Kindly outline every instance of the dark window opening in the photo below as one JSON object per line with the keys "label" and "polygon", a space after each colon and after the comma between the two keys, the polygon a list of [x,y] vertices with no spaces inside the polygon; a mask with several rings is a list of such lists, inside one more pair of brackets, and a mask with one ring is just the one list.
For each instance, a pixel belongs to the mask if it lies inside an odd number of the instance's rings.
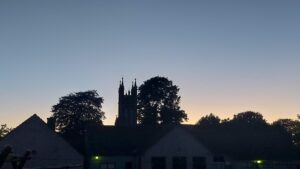
{"label": "dark window opening", "polygon": [[224,169],[232,169],[232,165],[230,164],[225,164]]}
{"label": "dark window opening", "polygon": [[206,158],[204,157],[199,157],[201,156],[197,157],[193,157],[192,161],[193,159],[193,169],[206,169]]}
{"label": "dark window opening", "polygon": [[100,167],[98,168],[103,169],[116,169],[115,164],[113,163],[100,163]]}
{"label": "dark window opening", "polygon": [[166,169],[166,161],[165,157],[152,157],[151,162],[151,169]]}
{"label": "dark window opening", "polygon": [[186,157],[173,157],[173,169],[186,169],[187,167],[187,162]]}
{"label": "dark window opening", "polygon": [[214,156],[213,161],[216,162],[225,162],[225,160],[223,156]]}
{"label": "dark window opening", "polygon": [[133,166],[132,162],[126,162],[125,165],[125,169],[132,169],[133,167]]}

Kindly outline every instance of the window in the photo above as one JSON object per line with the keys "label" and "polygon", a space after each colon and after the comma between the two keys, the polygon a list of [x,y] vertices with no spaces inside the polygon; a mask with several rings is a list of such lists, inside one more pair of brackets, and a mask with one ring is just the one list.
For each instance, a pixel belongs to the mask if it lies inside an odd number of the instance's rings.
{"label": "window", "polygon": [[225,164],[224,169],[232,169],[232,165],[230,164]]}
{"label": "window", "polygon": [[206,158],[204,157],[199,157],[201,156],[197,157],[193,157],[192,161],[193,159],[193,169],[206,169]]}
{"label": "window", "polygon": [[225,160],[223,156],[214,156],[213,160],[215,161],[213,162],[225,162]]}
{"label": "window", "polygon": [[116,168],[114,163],[100,163],[100,169],[115,169]]}
{"label": "window", "polygon": [[152,157],[151,162],[151,169],[166,169],[166,159],[163,157]]}
{"label": "window", "polygon": [[132,162],[126,162],[125,165],[125,169],[132,169],[133,167],[133,166]]}
{"label": "window", "polygon": [[186,169],[187,167],[187,162],[186,157],[173,157],[173,169]]}

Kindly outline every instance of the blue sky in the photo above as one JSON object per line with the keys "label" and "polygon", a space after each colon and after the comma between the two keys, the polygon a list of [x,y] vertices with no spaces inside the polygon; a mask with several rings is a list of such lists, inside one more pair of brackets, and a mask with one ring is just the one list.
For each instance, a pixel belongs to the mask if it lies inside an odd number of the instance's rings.
{"label": "blue sky", "polygon": [[167,77],[180,87],[180,94],[182,98],[181,106],[187,112],[190,119],[188,123],[194,123],[202,116],[213,113],[223,118],[231,117],[235,114],[243,111],[250,110],[261,112],[269,122],[281,118],[295,118],[300,112],[300,78],[299,74],[300,70],[300,2],[295,0],[279,1],[274,0],[232,1],[130,1],[100,1],[54,0],[42,1],[38,0],[18,1],[5,0],[0,3],[0,123],[6,123],[10,126],[15,126],[34,113],[44,118],[50,116],[51,106],[57,103],[60,97],[73,92],[95,89],[104,97],[103,109],[106,113],[107,118],[104,124],[113,124],[117,113],[117,90],[119,81],[123,76],[128,89],[135,77],[139,84],[151,77],[158,75]]}

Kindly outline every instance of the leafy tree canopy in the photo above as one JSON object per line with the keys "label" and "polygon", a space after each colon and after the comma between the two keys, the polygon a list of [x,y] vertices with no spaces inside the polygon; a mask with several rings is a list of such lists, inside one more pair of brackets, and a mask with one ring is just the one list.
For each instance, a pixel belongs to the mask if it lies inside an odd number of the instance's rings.
{"label": "leafy tree canopy", "polygon": [[233,119],[228,122],[235,125],[244,126],[256,126],[258,127],[267,125],[267,123],[263,117],[263,115],[258,112],[248,111],[240,113],[239,113],[236,115],[234,115]]}
{"label": "leafy tree canopy", "polygon": [[226,118],[228,119],[223,119],[221,120],[218,116],[211,114],[204,116],[195,124],[198,125],[201,127],[227,127],[225,128],[230,127],[230,129],[238,130],[242,129],[243,131],[245,127],[251,129],[252,127],[252,129],[265,127],[269,125],[265,120],[262,115],[258,112],[249,111],[243,112],[242,112],[235,115],[234,116],[232,119]]}
{"label": "leafy tree canopy", "polygon": [[66,96],[61,97],[58,104],[54,105],[52,108],[53,115],[52,116],[55,122],[55,129],[63,133],[70,131],[74,131],[79,132],[84,129],[84,126],[88,123],[93,123],[102,124],[102,120],[105,118],[104,113],[101,109],[102,108],[103,98],[99,96],[96,90],[91,90],[83,92],[72,93]]}
{"label": "leafy tree canopy", "polygon": [[297,128],[300,122],[296,120],[288,119],[279,119],[275,121],[272,124],[272,125],[277,126],[283,127],[284,128],[288,131],[291,132],[295,132],[293,131],[297,130]]}
{"label": "leafy tree canopy", "polygon": [[[225,119],[221,120],[216,116],[212,114],[203,117],[196,123],[199,127],[199,131],[204,128],[208,127],[213,128],[215,133],[216,133],[216,137],[221,136],[219,139],[224,139],[223,143],[226,143],[231,146],[223,146],[225,149],[229,147],[231,150],[234,146],[234,150],[239,157],[243,152],[248,151],[251,155],[253,152],[253,157],[260,158],[266,155],[273,155],[282,158],[281,154],[288,154],[291,156],[297,156],[296,153],[295,148],[298,148],[298,154],[300,151],[300,117],[298,117],[298,120],[286,119],[280,119],[270,124],[266,122],[261,114],[257,112],[247,111],[234,115],[233,119]],[[289,158],[288,156],[283,158]]]}
{"label": "leafy tree canopy", "polygon": [[172,81],[168,80],[166,77],[162,77],[156,76],[146,81],[139,87],[138,102],[138,119],[139,123],[144,124],[178,124],[184,121],[188,121],[187,115],[183,109],[182,111],[179,105],[181,97],[178,94],[179,88],[175,84],[174,86]]}
{"label": "leafy tree canopy", "polygon": [[273,122],[272,125],[275,126],[284,128],[290,135],[292,137],[293,141],[294,144],[300,148],[300,122],[299,120],[285,119],[280,119],[278,120]]}
{"label": "leafy tree canopy", "polygon": [[2,138],[12,130],[12,128],[7,127],[7,125],[6,124],[2,124],[0,127],[0,140]]}
{"label": "leafy tree canopy", "polygon": [[205,116],[200,119],[196,124],[197,125],[203,126],[206,127],[215,127],[220,125],[221,119],[217,116],[211,113],[211,114]]}

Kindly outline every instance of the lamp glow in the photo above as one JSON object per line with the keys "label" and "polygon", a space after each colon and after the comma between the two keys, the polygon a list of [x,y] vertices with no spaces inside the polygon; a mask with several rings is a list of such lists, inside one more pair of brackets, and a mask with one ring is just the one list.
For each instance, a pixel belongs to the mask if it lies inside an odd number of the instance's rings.
{"label": "lamp glow", "polygon": [[263,162],[263,160],[255,160],[254,163],[258,164],[262,164]]}
{"label": "lamp glow", "polygon": [[96,160],[100,160],[101,159],[100,156],[96,155],[97,156],[94,156],[95,161]]}

